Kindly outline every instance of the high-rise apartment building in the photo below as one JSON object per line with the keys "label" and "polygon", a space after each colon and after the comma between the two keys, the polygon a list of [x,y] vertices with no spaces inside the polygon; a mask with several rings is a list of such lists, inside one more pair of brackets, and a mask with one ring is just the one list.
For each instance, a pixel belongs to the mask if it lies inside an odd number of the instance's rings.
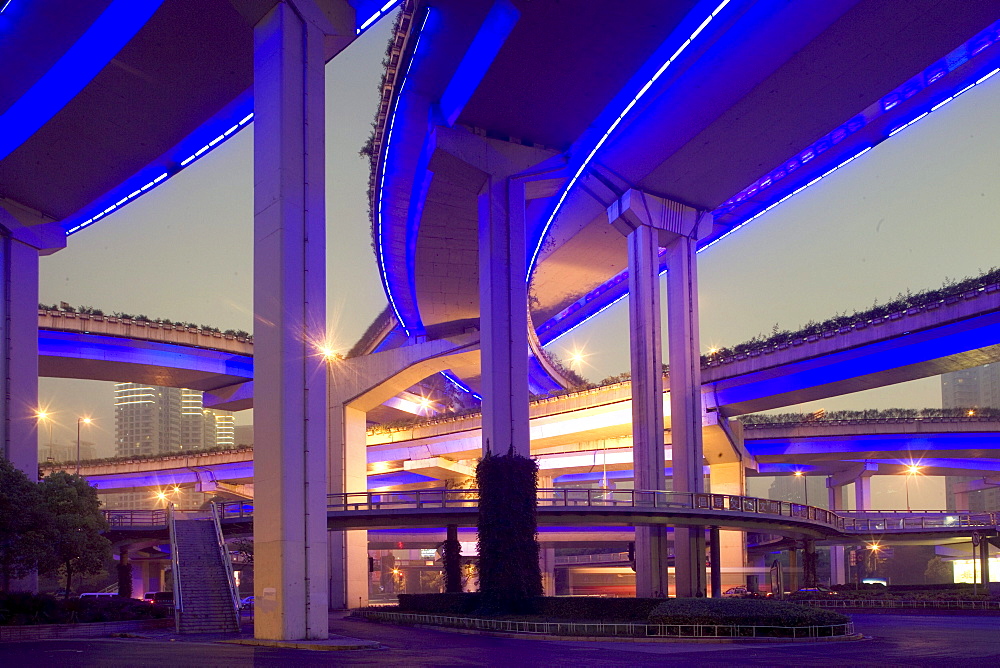
{"label": "high-rise apartment building", "polygon": [[1000,364],[989,364],[982,366],[941,374],[942,392],[942,408],[1000,408]]}
{"label": "high-rise apartment building", "polygon": [[148,456],[188,450],[197,450],[219,446],[232,447],[234,443],[234,418],[231,413],[203,408],[202,391],[186,389],[152,386],[133,383],[118,383],[115,388],[116,453],[120,456]]}

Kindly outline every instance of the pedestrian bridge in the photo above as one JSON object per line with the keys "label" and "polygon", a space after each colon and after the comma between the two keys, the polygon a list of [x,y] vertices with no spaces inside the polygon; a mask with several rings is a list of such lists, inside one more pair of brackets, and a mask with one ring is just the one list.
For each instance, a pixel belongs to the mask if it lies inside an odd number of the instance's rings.
{"label": "pedestrian bridge", "polygon": [[[849,543],[877,538],[909,539],[967,537],[974,531],[986,536],[997,536],[1000,513],[958,513],[943,511],[876,511],[835,513],[819,507],[752,497],[717,494],[698,494],[658,491],[545,488],[538,490],[537,518],[539,526],[634,526],[638,524],[660,524],[672,526],[708,526]],[[437,528],[450,524],[475,526],[478,515],[479,490],[473,489],[436,489],[401,492],[365,492],[329,495],[327,509],[329,530],[421,528]],[[109,536],[117,540],[142,537],[148,538],[166,531],[166,510],[110,510],[104,512],[110,526]],[[230,533],[252,533],[253,504],[249,502],[225,502],[219,508],[222,525]]]}

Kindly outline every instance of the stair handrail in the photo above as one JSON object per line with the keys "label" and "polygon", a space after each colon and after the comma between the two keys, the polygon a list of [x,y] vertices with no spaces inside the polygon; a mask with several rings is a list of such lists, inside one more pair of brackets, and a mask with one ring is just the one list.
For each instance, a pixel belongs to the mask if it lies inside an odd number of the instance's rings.
{"label": "stair handrail", "polygon": [[233,605],[232,609],[235,617],[236,628],[240,629],[240,619],[239,594],[235,579],[232,563],[221,528],[221,520],[219,510],[219,503],[211,503],[212,516],[217,542],[221,557],[226,567],[227,581]]}
{"label": "stair handrail", "polygon": [[176,538],[174,505],[172,502],[167,505],[168,524],[171,549],[172,585],[174,601],[175,630],[180,634],[180,619],[183,608],[183,602],[180,583],[180,576],[178,546]]}

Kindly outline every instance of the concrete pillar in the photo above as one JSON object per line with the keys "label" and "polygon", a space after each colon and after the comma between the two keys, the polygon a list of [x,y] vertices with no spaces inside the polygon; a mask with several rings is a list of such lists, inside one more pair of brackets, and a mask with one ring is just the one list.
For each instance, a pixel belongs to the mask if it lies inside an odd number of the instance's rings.
{"label": "concrete pillar", "polygon": [[793,592],[800,588],[799,566],[798,549],[794,546],[789,549],[789,567],[786,579],[786,587],[788,592]]}
{"label": "concrete pillar", "polygon": [[[54,223],[26,224],[27,213],[12,207],[11,212],[0,206],[0,443],[2,456],[33,480],[37,480],[38,460],[37,419],[38,403],[38,288],[39,254],[51,252],[65,246],[65,233]],[[33,590],[37,588],[36,577],[31,576],[20,583]]]}
{"label": "concrete pillar", "polygon": [[528,357],[525,204],[525,189],[522,181],[498,173],[488,173],[478,197],[482,384],[482,426],[483,452],[506,454],[509,448],[523,456],[530,456],[530,441],[528,421]]}
{"label": "concrete pillar", "polygon": [[[662,395],[663,390],[659,282],[659,247],[668,247],[668,338],[672,367],[670,400],[674,481],[675,492],[703,492],[701,428],[700,344],[698,338],[696,270],[694,250],[703,218],[694,209],[635,190],[629,190],[607,209],[608,221],[628,239],[629,267],[633,433],[633,450],[636,490],[661,490],[665,488]],[[704,528],[698,527],[673,529],[677,596],[692,596],[705,594],[704,549]],[[663,529],[655,526],[636,526],[637,596],[648,596],[666,592],[666,546]]]}
{"label": "concrete pillar", "polygon": [[982,576],[981,580],[984,585],[986,585],[985,589],[987,593],[990,593],[988,585],[991,581],[991,578],[989,564],[989,547],[990,543],[988,538],[984,537],[980,539],[979,549],[980,569]]}
{"label": "concrete pillar", "polygon": [[[847,580],[847,574],[845,564],[845,547],[841,545],[832,545],[830,549],[830,563],[831,567],[830,578],[830,584],[845,584]],[[845,489],[844,485],[831,485],[832,478],[827,478],[828,496],[828,507],[833,513],[846,509]]]}
{"label": "concrete pillar", "polygon": [[542,574],[543,596],[556,596],[555,569],[555,548],[551,547],[541,547],[539,553],[540,569]]}
{"label": "concrete pillar", "polygon": [[710,548],[709,555],[711,579],[711,598],[722,598],[722,564],[720,538],[720,529],[714,526],[710,528]]}
{"label": "concrete pillar", "polygon": [[[743,570],[746,566],[746,533],[741,531],[720,530],[721,566],[729,572],[722,575],[722,589],[745,584],[745,580]],[[741,496],[746,495],[745,478],[745,470],[742,461],[710,465],[709,485],[711,493]]]}
{"label": "concrete pillar", "polygon": [[326,340],[325,307],[325,261],[324,38],[334,31],[312,0],[284,0],[272,8],[254,28],[254,94],[255,100],[254,187],[255,439],[255,636],[261,640],[325,639],[328,635],[328,566],[326,516],[326,429],[327,375],[318,347]]}
{"label": "concrete pillar", "polygon": [[[329,413],[330,442],[328,484],[328,493],[333,494],[367,492],[366,425],[366,415],[364,411],[335,402]],[[331,609],[344,609],[367,606],[369,600],[368,569],[368,539],[366,530],[329,531],[329,605]]]}
{"label": "concrete pillar", "polygon": [[818,583],[818,576],[817,569],[818,557],[815,545],[815,541],[808,539],[803,541],[803,586],[810,587],[815,587]]}
{"label": "concrete pillar", "polygon": [[866,476],[860,476],[854,481],[855,491],[855,509],[858,511],[871,510],[871,498],[870,477]]}

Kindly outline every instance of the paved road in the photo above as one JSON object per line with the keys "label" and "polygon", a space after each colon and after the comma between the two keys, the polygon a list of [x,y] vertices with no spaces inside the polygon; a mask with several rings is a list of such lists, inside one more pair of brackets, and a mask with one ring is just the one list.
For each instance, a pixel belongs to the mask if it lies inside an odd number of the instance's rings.
{"label": "paved road", "polygon": [[131,667],[184,668],[300,666],[389,666],[393,668],[472,666],[507,668],[582,668],[594,666],[723,666],[746,665],[787,666],[995,666],[1000,665],[1000,616],[866,615],[854,615],[857,629],[871,637],[870,641],[789,643],[760,645],[730,644],[566,642],[498,638],[382,625],[336,618],[331,620],[332,633],[380,641],[385,649],[377,650],[322,652],[238,646],[162,636],[136,639],[70,640],[0,644],[0,666],[22,668]]}

